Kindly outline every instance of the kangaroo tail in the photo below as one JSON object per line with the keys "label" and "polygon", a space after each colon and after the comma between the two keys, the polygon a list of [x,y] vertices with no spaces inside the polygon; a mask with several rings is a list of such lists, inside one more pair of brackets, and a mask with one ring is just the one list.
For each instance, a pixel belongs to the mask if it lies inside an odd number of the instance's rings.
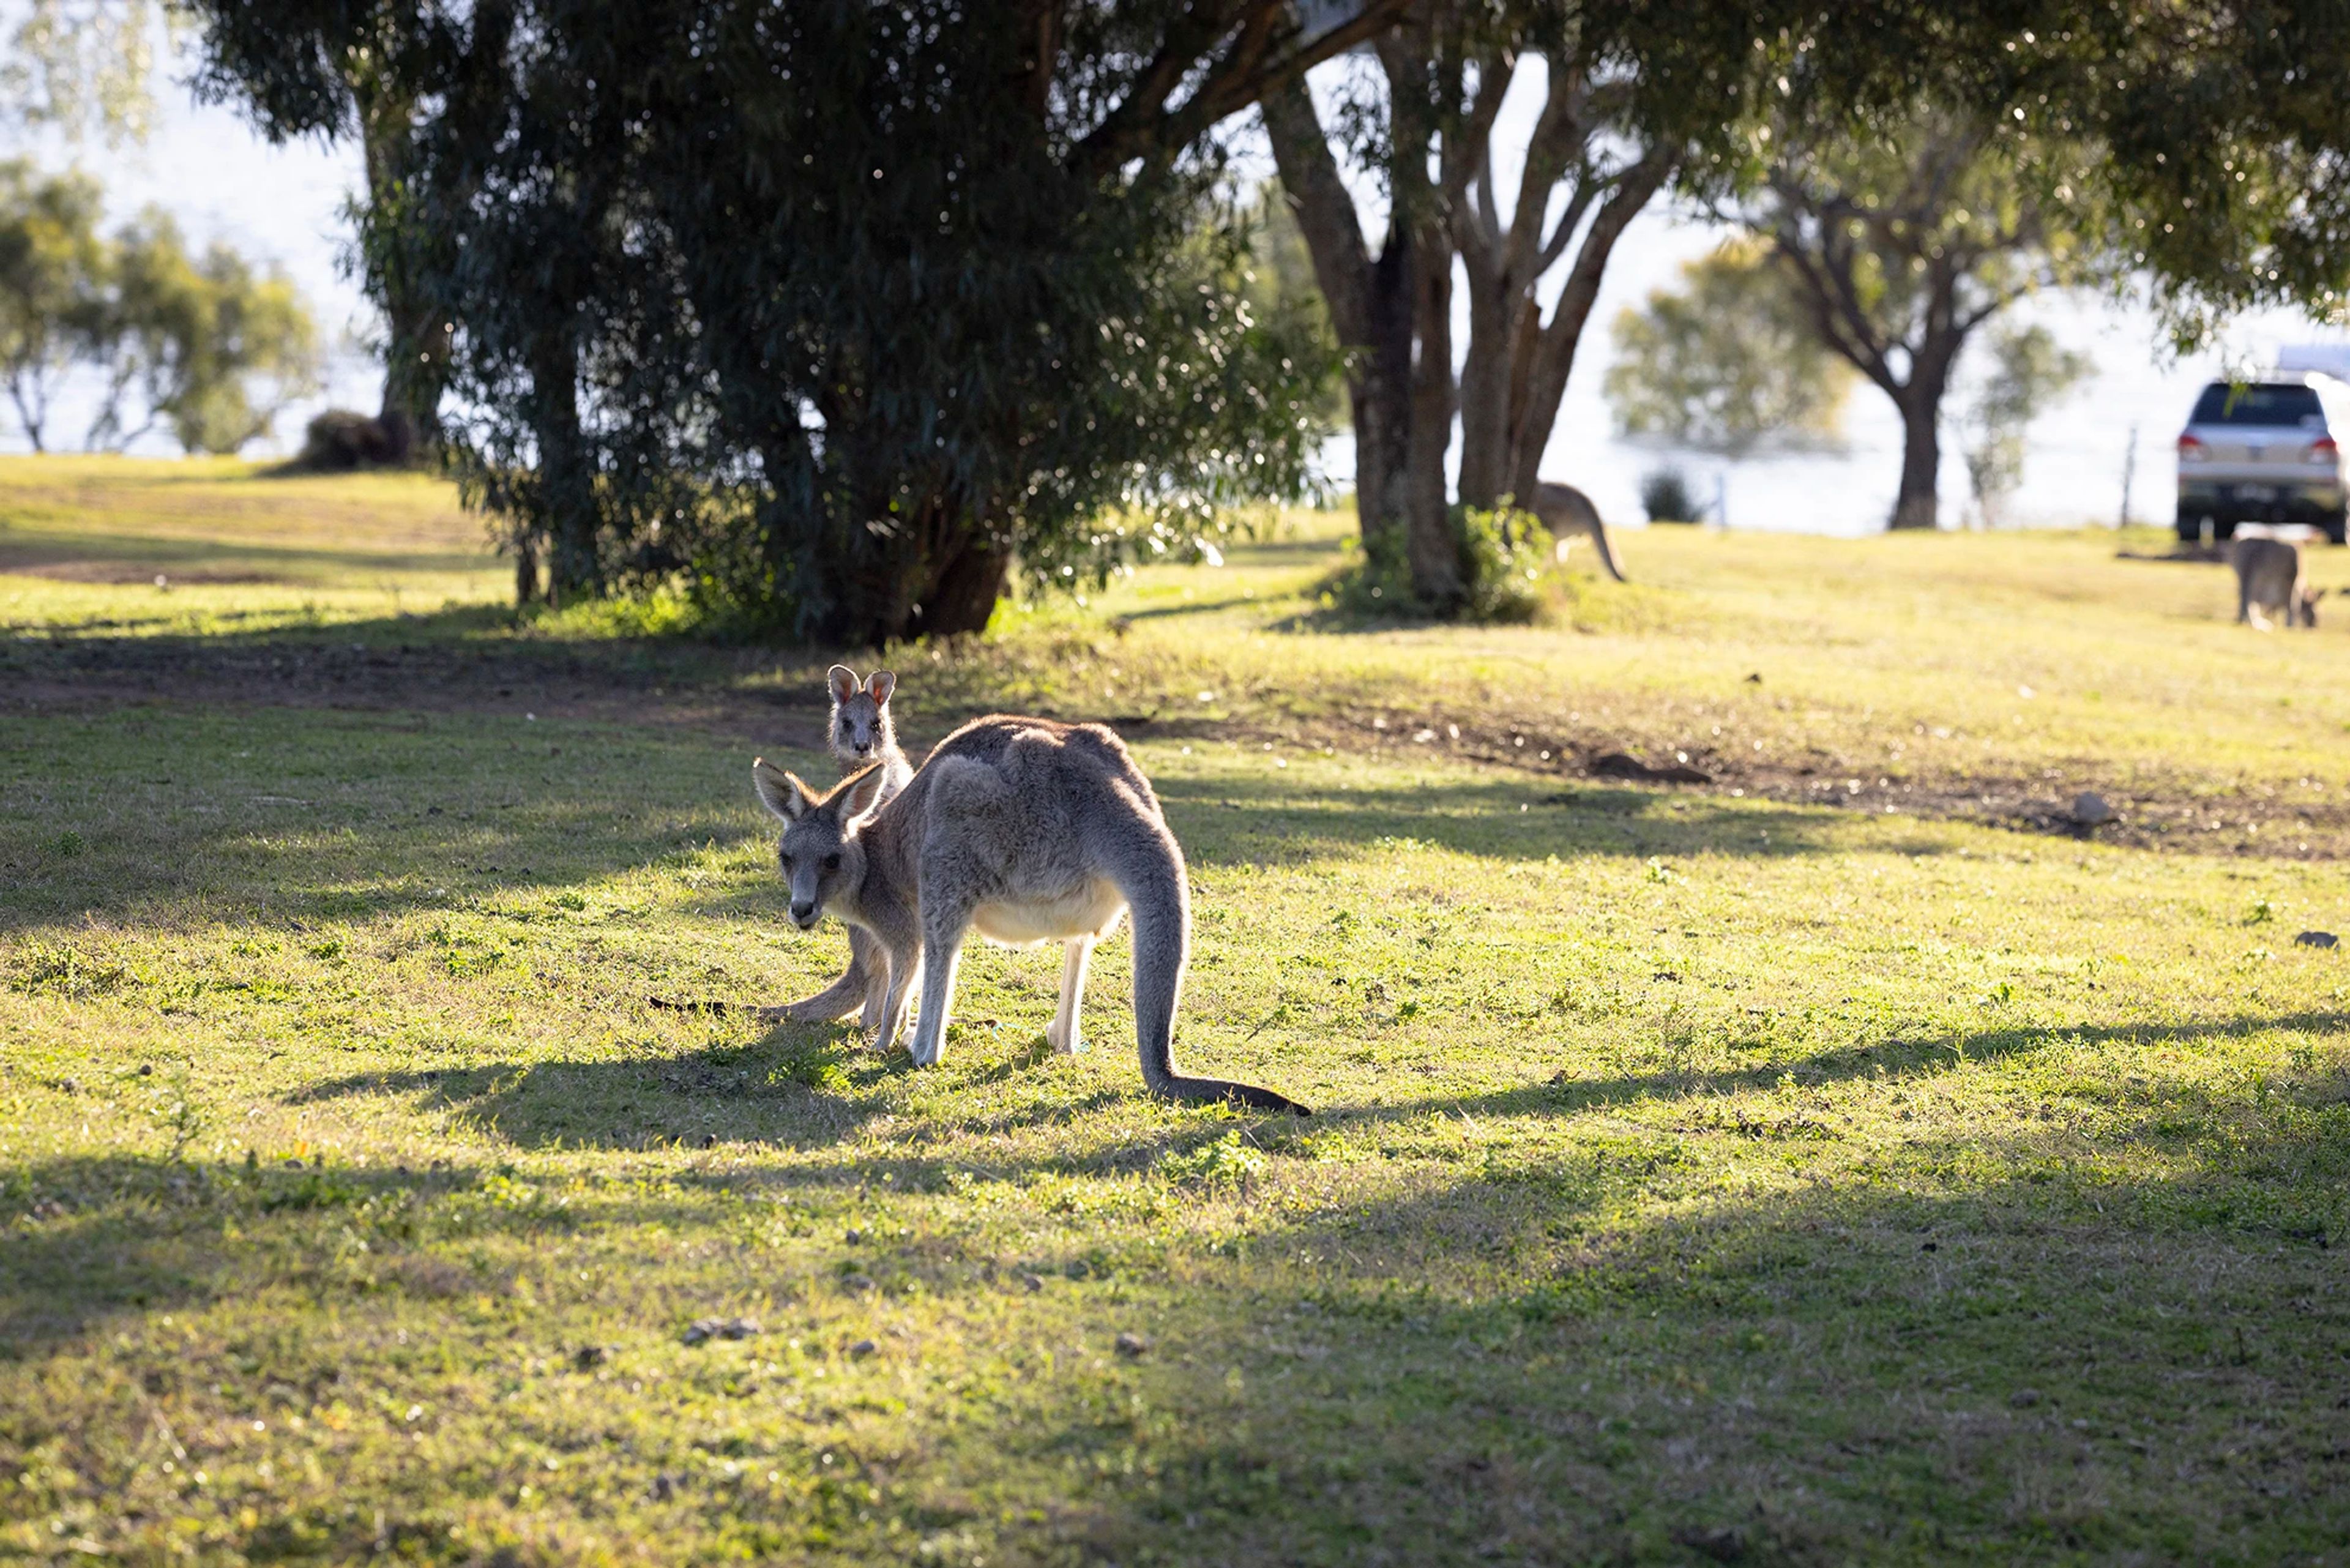
{"label": "kangaroo tail", "polygon": [[1190,930],[1187,877],[1180,847],[1162,825],[1151,820],[1118,824],[1106,846],[1111,877],[1128,901],[1134,930],[1133,1003],[1142,1077],[1151,1093],[1189,1102],[1222,1102],[1258,1110],[1311,1115],[1310,1109],[1276,1092],[1247,1084],[1177,1074],[1171,1054],[1172,1029],[1188,955]]}
{"label": "kangaroo tail", "polygon": [[1598,557],[1609,576],[1619,583],[1627,581],[1615,556],[1605,522],[1598,515],[1595,507],[1591,521],[1591,533]]}

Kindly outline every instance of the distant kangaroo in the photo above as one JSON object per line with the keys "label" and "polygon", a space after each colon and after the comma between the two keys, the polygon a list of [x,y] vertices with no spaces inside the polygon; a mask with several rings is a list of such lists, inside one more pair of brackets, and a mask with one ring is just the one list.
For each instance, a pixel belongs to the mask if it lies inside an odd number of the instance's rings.
{"label": "distant kangaroo", "polygon": [[1546,483],[1538,484],[1532,500],[1520,503],[1534,514],[1560,544],[1562,559],[1569,533],[1582,533],[1591,538],[1602,565],[1611,577],[1619,582],[1627,580],[1615,557],[1604,522],[1590,499],[1577,488],[1559,483]]}
{"label": "distant kangaroo", "polygon": [[[862,683],[851,669],[837,664],[827,673],[832,705],[827,732],[829,747],[846,774],[879,765],[879,804],[896,796],[913,774],[897,738],[888,706],[897,678],[888,670],[877,671]],[[878,1022],[885,992],[886,957],[867,933],[852,924],[849,929],[851,956],[848,969],[834,984],[816,995],[785,1005],[759,1010],[763,1018],[828,1023],[862,1005],[861,1024],[869,1031]]]}
{"label": "distant kangaroo", "polygon": [[2299,543],[2266,537],[2237,537],[2230,543],[2230,559],[2239,584],[2239,624],[2248,624],[2260,630],[2271,630],[2270,614],[2280,616],[2288,627],[2316,628],[2315,605],[2326,590],[2311,588],[2305,582],[2302,547]]}
{"label": "distant kangaroo", "polygon": [[1116,734],[1105,727],[997,715],[976,720],[945,739],[896,798],[876,805],[876,770],[858,774],[819,797],[797,778],[759,759],[753,782],[764,805],[785,823],[778,852],[795,923],[806,929],[829,912],[871,934],[888,955],[888,984],[876,1042],[886,1052],[899,1034],[912,979],[920,971],[923,992],[910,1051],[917,1066],[935,1065],[942,1054],[961,950],[971,928],[1009,947],[1060,940],[1065,957],[1059,1007],[1045,1035],[1058,1054],[1080,1049],[1079,1008],[1092,946],[1130,909],[1134,926],[1133,1003],[1142,1076],[1152,1092],[1189,1101],[1225,1101],[1259,1109],[1311,1114],[1288,1097],[1254,1085],[1176,1074],[1170,1044],[1191,934],[1185,863],[1149,784]]}

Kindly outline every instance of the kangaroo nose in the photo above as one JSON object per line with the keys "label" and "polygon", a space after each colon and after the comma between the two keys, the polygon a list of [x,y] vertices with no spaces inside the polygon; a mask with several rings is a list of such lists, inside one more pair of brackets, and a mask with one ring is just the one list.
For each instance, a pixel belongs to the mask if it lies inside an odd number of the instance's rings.
{"label": "kangaroo nose", "polygon": [[812,921],[816,915],[816,907],[813,901],[804,901],[795,900],[791,906],[791,912],[795,919],[804,925]]}

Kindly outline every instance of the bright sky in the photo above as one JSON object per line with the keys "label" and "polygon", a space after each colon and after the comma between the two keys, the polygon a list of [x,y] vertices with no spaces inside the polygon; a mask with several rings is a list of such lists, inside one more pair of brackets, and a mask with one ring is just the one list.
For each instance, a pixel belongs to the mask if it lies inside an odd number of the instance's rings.
{"label": "bright sky", "polygon": [[[224,238],[256,259],[281,264],[305,289],[335,350],[326,396],[290,410],[254,453],[291,451],[308,415],[328,403],[373,410],[380,377],[362,348],[373,318],[344,265],[350,233],[343,207],[360,180],[357,148],[307,142],[272,148],[229,109],[199,107],[176,81],[161,86],[158,130],[147,147],[112,151],[18,139],[10,151],[57,168],[75,159],[104,182],[113,222],[152,203],[174,213],[193,243]],[[1843,452],[1750,460],[1725,474],[1718,460],[1634,445],[1616,436],[1599,387],[1615,348],[1608,327],[1618,312],[1674,282],[1679,265],[1711,249],[1721,232],[1659,202],[1632,224],[1619,242],[1545,460],[1544,475],[1585,487],[1612,523],[1636,523],[1639,477],[1666,461],[1680,462],[1701,496],[1722,476],[1731,526],[1858,534],[1881,525],[1898,476],[1898,425],[1886,399],[1864,384],[1851,397]],[[2174,495],[2172,441],[2196,391],[2224,362],[2221,350],[2172,362],[2147,312],[2061,296],[2019,307],[2096,361],[2095,379],[2034,426],[2023,487],[2010,509],[2018,523],[2053,524],[2111,521],[2119,514],[2124,458],[2137,432],[2133,511],[2139,519],[2168,520]],[[1539,78],[1527,70],[1514,85],[1494,135],[1503,186],[1513,185],[1538,105]],[[2286,314],[2238,322],[2223,349],[2234,363],[2261,363],[2283,344],[2322,337]],[[1942,487],[1946,524],[1966,512],[1964,475],[1953,440],[1946,438]],[[51,444],[75,446],[87,419],[87,399],[63,405]],[[11,420],[0,447],[25,450]],[[1242,127],[1234,134],[1244,145],[1257,133]],[[143,450],[172,450],[152,436]]]}

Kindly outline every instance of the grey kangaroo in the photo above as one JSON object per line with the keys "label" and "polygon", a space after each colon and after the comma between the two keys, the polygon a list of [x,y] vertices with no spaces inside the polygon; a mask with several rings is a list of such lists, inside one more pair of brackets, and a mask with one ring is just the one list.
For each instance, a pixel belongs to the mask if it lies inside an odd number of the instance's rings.
{"label": "grey kangaroo", "polygon": [[2260,630],[2271,629],[2269,614],[2279,616],[2287,627],[2316,628],[2315,605],[2326,590],[2311,588],[2305,581],[2303,551],[2299,543],[2266,537],[2238,537],[2230,542],[2230,559],[2239,585],[2239,624],[2248,624]]}
{"label": "grey kangaroo", "polygon": [[1569,533],[1584,533],[1593,541],[1601,564],[1611,577],[1619,582],[1626,580],[1614,555],[1605,524],[1594,504],[1581,490],[1564,484],[1546,483],[1538,484],[1532,499],[1520,503],[1537,516],[1559,544],[1563,558]]}
{"label": "grey kangaroo", "polygon": [[879,777],[870,768],[820,795],[761,758],[753,766],[760,800],[785,824],[778,852],[795,923],[809,929],[828,911],[869,933],[887,955],[888,982],[876,1043],[886,1052],[896,1040],[916,972],[923,987],[910,1053],[917,1066],[935,1065],[942,1054],[961,950],[971,929],[1008,947],[1058,940],[1065,948],[1061,998],[1046,1039],[1062,1054],[1080,1049],[1079,1008],[1091,949],[1130,909],[1134,926],[1133,1002],[1142,1075],[1149,1090],[1170,1097],[1311,1114],[1288,1097],[1259,1086],[1176,1073],[1170,1042],[1191,937],[1185,863],[1149,783],[1118,737],[1107,728],[997,715],[976,720],[947,737],[896,797],[877,805]]}
{"label": "grey kangaroo", "polygon": [[[846,774],[879,766],[877,805],[896,796],[913,774],[899,742],[888,706],[897,681],[893,673],[881,670],[861,682],[852,669],[836,664],[827,673],[832,704],[827,732],[829,747]],[[759,1010],[762,1017],[806,1022],[829,1022],[862,1006],[861,1023],[868,1030],[877,1025],[885,992],[886,958],[863,929],[850,925],[850,966],[834,984],[816,995],[781,1006]]]}

